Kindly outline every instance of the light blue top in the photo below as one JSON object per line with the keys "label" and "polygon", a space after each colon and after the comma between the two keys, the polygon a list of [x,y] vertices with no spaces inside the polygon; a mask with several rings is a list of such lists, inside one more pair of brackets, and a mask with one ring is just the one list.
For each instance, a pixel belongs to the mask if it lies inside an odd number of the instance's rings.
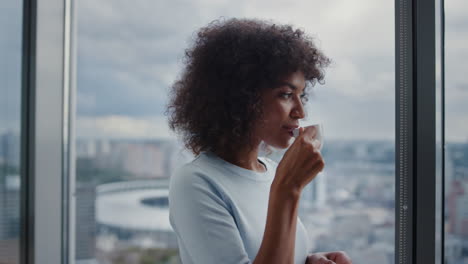
{"label": "light blue top", "polygon": [[[211,152],[203,152],[192,161],[178,168],[171,177],[169,193],[169,211],[170,223],[177,236],[180,257],[184,264],[245,264],[252,263],[256,256],[260,247],[265,229],[270,187],[278,164],[269,158],[259,157],[260,161],[266,166],[267,171],[262,173],[239,167],[224,160]],[[295,264],[305,264],[307,256],[309,244],[307,232],[298,216],[296,231],[295,254]]]}

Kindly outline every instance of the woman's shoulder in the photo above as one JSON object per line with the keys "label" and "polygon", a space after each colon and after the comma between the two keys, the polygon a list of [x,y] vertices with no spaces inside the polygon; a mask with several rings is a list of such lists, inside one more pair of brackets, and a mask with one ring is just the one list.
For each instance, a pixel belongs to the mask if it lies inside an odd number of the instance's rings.
{"label": "woman's shoulder", "polygon": [[170,199],[174,201],[179,199],[183,200],[190,199],[202,199],[199,197],[203,197],[213,199],[220,201],[225,201],[226,194],[222,182],[220,182],[218,178],[213,176],[213,172],[204,167],[200,167],[200,165],[192,161],[181,166],[175,170],[170,179],[169,192]]}
{"label": "woman's shoulder", "polygon": [[175,168],[170,178],[171,181],[187,181],[192,180],[205,174],[206,174],[206,171],[201,168],[196,164],[192,161],[181,165],[179,167]]}
{"label": "woman's shoulder", "polygon": [[216,177],[214,177],[214,168],[209,164],[197,157],[195,159],[182,165],[175,169],[170,178],[170,183],[188,187],[195,185],[216,185]]}

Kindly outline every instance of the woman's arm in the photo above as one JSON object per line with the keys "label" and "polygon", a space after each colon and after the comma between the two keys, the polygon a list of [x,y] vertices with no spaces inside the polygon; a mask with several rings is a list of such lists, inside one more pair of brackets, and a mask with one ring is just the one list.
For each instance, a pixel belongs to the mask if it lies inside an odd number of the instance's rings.
{"label": "woman's arm", "polygon": [[276,170],[275,178],[271,186],[269,200],[267,215],[267,219],[263,239],[259,250],[253,264],[293,264],[294,260],[296,228],[299,201],[301,192],[306,185],[316,177],[319,172],[323,170],[325,164],[316,144],[313,139],[316,132],[312,129],[305,130],[302,126],[299,130],[299,135],[285,153]]}
{"label": "woman's arm", "polygon": [[294,263],[294,252],[296,233],[296,229],[298,209],[300,194],[299,192],[289,192],[279,191],[272,185],[269,202],[266,225],[263,238],[262,243],[253,264],[262,264],[266,263],[273,264],[290,264]]}

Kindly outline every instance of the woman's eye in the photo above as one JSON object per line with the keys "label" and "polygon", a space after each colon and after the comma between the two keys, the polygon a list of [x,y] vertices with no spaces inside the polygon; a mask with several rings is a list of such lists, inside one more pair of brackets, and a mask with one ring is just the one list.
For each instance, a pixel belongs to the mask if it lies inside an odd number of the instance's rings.
{"label": "woman's eye", "polygon": [[[290,97],[294,94],[292,93],[283,93],[282,92],[281,97],[287,99],[292,98]],[[301,96],[300,97],[302,102],[304,103],[308,101],[308,95],[306,94],[301,94]]]}

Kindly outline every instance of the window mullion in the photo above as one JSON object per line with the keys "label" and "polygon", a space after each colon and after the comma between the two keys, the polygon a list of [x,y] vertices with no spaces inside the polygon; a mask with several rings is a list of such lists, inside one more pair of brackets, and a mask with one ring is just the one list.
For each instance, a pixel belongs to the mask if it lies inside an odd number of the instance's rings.
{"label": "window mullion", "polygon": [[397,138],[396,143],[396,230],[396,263],[435,263],[436,241],[435,235],[436,219],[436,140],[435,98],[436,94],[435,83],[435,1],[429,1],[415,0],[411,1],[397,0],[396,5],[396,93],[397,99],[396,116],[397,120],[396,129]]}

